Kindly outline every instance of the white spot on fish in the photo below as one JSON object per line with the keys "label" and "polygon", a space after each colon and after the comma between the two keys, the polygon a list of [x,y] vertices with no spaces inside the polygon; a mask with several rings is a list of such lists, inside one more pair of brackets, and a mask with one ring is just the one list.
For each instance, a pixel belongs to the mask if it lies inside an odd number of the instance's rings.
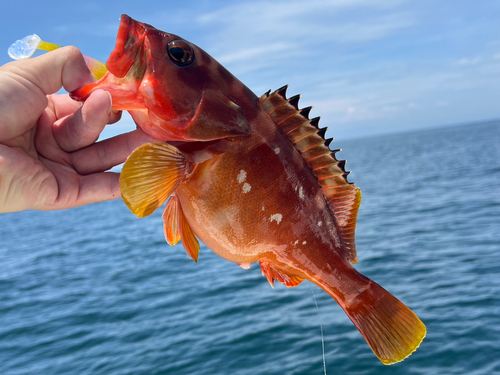
{"label": "white spot on fish", "polygon": [[251,265],[251,263],[249,262],[247,263],[242,263],[238,264],[240,267],[246,270],[250,269]]}
{"label": "white spot on fish", "polygon": [[321,210],[324,209],[325,205],[325,200],[323,199],[318,195],[315,200],[316,206],[317,208]]}
{"label": "white spot on fish", "polygon": [[240,170],[239,175],[238,173],[237,179],[238,183],[242,183],[246,180],[247,174],[244,170]]}
{"label": "white spot on fish", "polygon": [[278,148],[278,147],[274,149],[275,154],[277,154],[277,156],[280,152],[281,151],[280,148]]}
{"label": "white spot on fish", "polygon": [[265,211],[265,207],[263,205],[262,207],[262,211]]}
{"label": "white spot on fish", "polygon": [[243,188],[243,193],[248,193],[251,189],[252,188],[251,185],[247,184],[249,183],[244,183]]}
{"label": "white spot on fish", "polygon": [[279,214],[274,214],[270,216],[270,221],[273,222],[271,221],[276,221],[277,225],[278,224],[280,223],[282,219],[282,215],[278,213]]}
{"label": "white spot on fish", "polygon": [[300,186],[299,191],[299,196],[302,200],[304,197],[304,193],[303,188],[304,187]]}
{"label": "white spot on fish", "polygon": [[293,245],[297,245],[299,241],[300,240],[296,240],[293,244]]}
{"label": "white spot on fish", "polygon": [[308,242],[304,241],[303,240],[302,245],[306,245],[307,243]]}
{"label": "white spot on fish", "polygon": [[322,225],[322,221],[319,221],[318,223],[318,227],[321,227]]}

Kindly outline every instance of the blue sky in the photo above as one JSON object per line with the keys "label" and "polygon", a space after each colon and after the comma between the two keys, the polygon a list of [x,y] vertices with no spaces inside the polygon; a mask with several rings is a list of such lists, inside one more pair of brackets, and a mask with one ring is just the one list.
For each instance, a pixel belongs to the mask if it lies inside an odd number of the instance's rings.
{"label": "blue sky", "polygon": [[[8,62],[7,48],[17,39],[35,32],[48,42],[76,46],[88,55],[105,62],[113,48],[121,13],[183,37],[204,49],[224,65],[257,94],[289,84],[289,95],[301,93],[303,106],[314,105],[311,116],[322,116],[321,125],[329,127],[328,136],[344,139],[430,127],[500,118],[500,0],[476,1],[381,0],[193,1],[164,1],[80,1],[4,1],[0,8],[0,50],[0,65]],[[109,133],[121,132],[132,127],[132,121],[126,117]]]}

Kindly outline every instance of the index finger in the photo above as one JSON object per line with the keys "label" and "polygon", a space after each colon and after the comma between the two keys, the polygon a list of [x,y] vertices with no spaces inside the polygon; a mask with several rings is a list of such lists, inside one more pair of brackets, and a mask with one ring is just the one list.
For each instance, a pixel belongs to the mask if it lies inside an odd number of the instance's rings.
{"label": "index finger", "polygon": [[12,71],[19,76],[26,79],[31,83],[36,86],[46,95],[52,94],[63,88],[70,93],[78,88],[95,81],[86,65],[82,53],[75,47],[70,46],[60,48],[32,59],[21,60],[4,65],[7,68],[11,68]]}
{"label": "index finger", "polygon": [[74,47],[65,47],[32,59],[21,60],[6,64],[0,68],[0,122],[1,126],[0,141],[11,139],[20,135],[35,125],[36,122],[47,106],[47,95],[57,92],[62,86],[69,92],[73,91],[82,86],[95,81],[91,75],[79,50]]}

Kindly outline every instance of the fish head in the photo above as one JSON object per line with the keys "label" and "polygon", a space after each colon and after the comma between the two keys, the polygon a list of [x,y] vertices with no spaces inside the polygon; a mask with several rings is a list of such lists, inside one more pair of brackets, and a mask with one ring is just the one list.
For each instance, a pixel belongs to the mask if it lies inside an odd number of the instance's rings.
{"label": "fish head", "polygon": [[159,30],[150,25],[135,20],[122,14],[115,47],[106,63],[108,71],[101,80],[81,88],[71,93],[73,99],[84,101],[94,90],[103,89],[110,93],[113,100],[113,109],[129,111],[137,124],[147,133],[156,138],[168,141],[204,141],[250,134],[249,126],[239,106],[227,97],[230,84],[238,80],[213,58],[197,46],[176,35]]}

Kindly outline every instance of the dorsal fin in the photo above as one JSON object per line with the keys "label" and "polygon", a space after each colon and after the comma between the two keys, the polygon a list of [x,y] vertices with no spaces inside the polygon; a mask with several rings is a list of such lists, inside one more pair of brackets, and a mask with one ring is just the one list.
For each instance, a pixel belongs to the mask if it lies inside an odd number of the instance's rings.
{"label": "dorsal fin", "polygon": [[325,139],[326,128],[319,129],[319,117],[311,119],[307,118],[312,107],[298,108],[299,95],[286,99],[287,85],[273,92],[268,91],[260,97],[260,102],[267,113],[283,130],[311,168],[323,189],[325,195],[335,215],[339,230],[345,246],[349,260],[353,263],[357,263],[357,256],[355,242],[355,228],[358,211],[361,199],[361,190],[347,181],[348,172],[345,171],[345,161],[336,160],[335,154],[338,150],[333,151],[328,147],[333,139]]}

